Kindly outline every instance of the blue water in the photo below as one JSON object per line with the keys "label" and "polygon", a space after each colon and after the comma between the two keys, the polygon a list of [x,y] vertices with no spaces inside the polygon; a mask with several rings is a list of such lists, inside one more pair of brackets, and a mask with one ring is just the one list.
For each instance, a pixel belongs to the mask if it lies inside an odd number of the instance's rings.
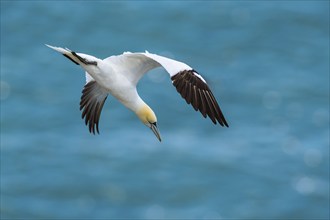
{"label": "blue water", "polygon": [[[239,218],[312,219],[329,218],[329,1],[323,1],[178,1],[159,2],[101,1],[1,1],[1,218],[45,219],[178,218],[214,219]],[[102,58],[127,51],[133,52],[146,50],[186,62],[202,74],[208,82],[218,100],[230,127],[215,126],[186,104],[172,85],[166,72],[161,69],[154,70],[140,81],[139,90],[142,97],[156,112],[163,140],[160,144],[154,134],[137,119],[135,115],[113,98],[108,98],[101,116],[100,135],[91,135],[80,116],[79,101],[85,79],[82,69],[45,46],[44,43],[65,47]]]}

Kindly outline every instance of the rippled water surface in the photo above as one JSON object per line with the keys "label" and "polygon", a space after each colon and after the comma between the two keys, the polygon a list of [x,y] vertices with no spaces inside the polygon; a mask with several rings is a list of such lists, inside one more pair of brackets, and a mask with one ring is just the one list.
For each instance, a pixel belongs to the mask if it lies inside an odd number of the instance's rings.
{"label": "rippled water surface", "polygon": [[[329,218],[329,1],[244,1],[168,2],[138,1],[1,1],[1,218],[63,219],[74,218],[102,219],[119,218],[279,218]],[[229,128],[214,126],[209,119],[205,119],[183,100],[172,85],[167,73],[157,68],[140,81],[139,90],[142,97],[156,112],[163,140],[160,144],[149,129],[139,122],[135,115],[110,96],[107,100],[101,118],[100,135],[90,135],[80,115],[79,101],[85,78],[82,69],[48,48],[44,43],[65,47],[102,58],[127,51],[133,52],[146,50],[186,62],[202,74],[209,83],[229,123]]]}

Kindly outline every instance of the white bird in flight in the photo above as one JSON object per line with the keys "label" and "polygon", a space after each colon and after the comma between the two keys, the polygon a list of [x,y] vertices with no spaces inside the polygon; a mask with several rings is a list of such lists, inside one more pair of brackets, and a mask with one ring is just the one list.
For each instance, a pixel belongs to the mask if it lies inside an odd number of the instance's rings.
{"label": "white bird in flight", "polygon": [[151,108],[142,100],[137,91],[136,86],[142,76],[152,69],[161,66],[168,72],[174,86],[188,104],[191,104],[196,111],[200,111],[204,118],[209,117],[213,123],[229,127],[215,98],[206,82],[198,72],[186,64],[181,62],[158,55],[147,52],[143,53],[136,53],[126,52],[120,55],[115,56],[111,56],[105,59],[100,59],[93,56],[81,53],[77,53],[65,48],[51,46],[46,44],[46,46],[59,52],[76,64],[81,66],[86,72],[86,83],[83,89],[80,104],[80,110],[82,110],[82,118],[85,118],[85,122],[88,126],[91,133],[100,132],[98,126],[101,112],[108,94],[110,94],[119,100],[122,104],[135,113],[142,122],[153,131],[160,142],[161,140],[160,132],[157,127],[157,117]]}

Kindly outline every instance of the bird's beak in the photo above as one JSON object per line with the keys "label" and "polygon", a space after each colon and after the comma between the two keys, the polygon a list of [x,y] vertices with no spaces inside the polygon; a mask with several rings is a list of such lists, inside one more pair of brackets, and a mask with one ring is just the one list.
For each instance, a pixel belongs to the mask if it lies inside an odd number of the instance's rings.
{"label": "bird's beak", "polygon": [[161,138],[159,130],[158,130],[156,122],[154,123],[149,124],[152,125],[150,127],[153,132],[161,143]]}

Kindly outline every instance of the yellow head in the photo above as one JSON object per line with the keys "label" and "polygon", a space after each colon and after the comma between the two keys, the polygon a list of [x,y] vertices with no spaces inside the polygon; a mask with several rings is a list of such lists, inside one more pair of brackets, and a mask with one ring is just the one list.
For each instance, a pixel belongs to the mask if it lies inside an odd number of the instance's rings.
{"label": "yellow head", "polygon": [[157,127],[157,119],[155,114],[151,108],[148,105],[144,104],[136,113],[139,118],[142,122],[144,124],[150,128],[154,133],[158,139],[160,141],[161,141],[161,137],[159,131]]}

